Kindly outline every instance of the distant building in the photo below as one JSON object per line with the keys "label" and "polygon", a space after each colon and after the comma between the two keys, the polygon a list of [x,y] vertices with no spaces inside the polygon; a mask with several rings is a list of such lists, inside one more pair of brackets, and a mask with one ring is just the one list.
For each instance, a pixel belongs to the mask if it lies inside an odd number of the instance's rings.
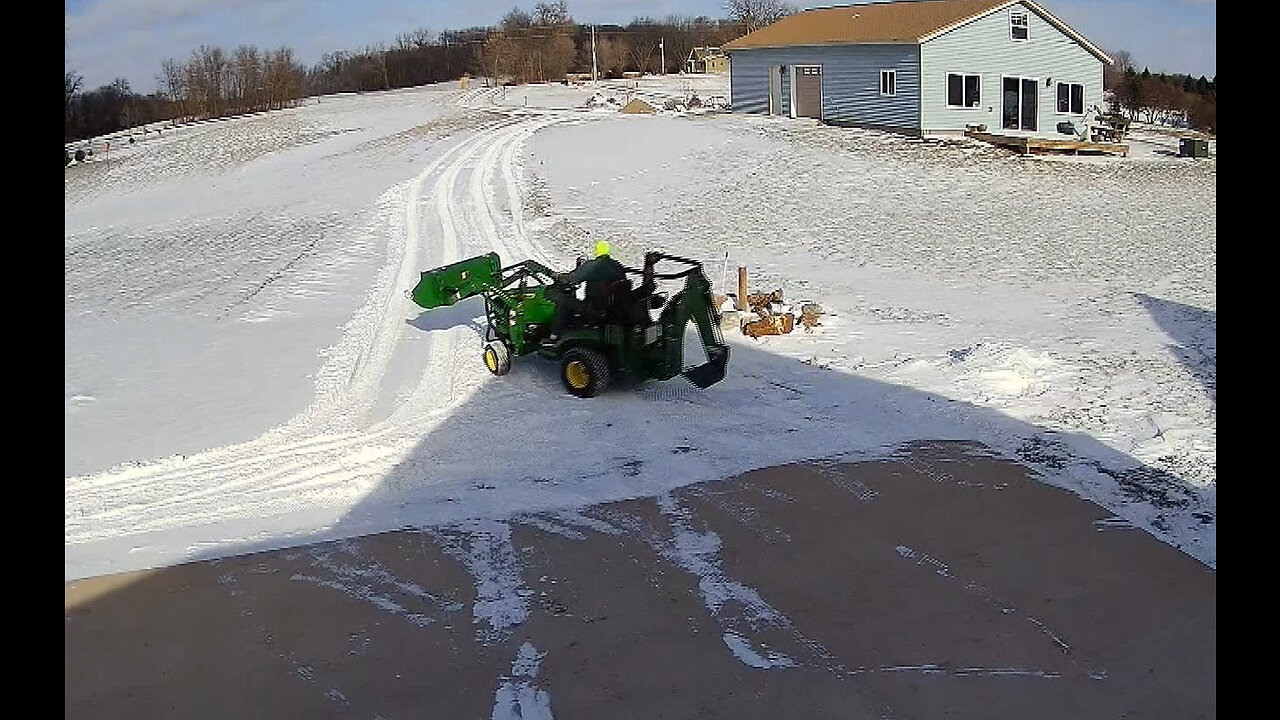
{"label": "distant building", "polygon": [[990,132],[1044,136],[1057,135],[1060,122],[1080,127],[1089,108],[1103,104],[1103,66],[1113,61],[1100,49],[1032,0],[916,0],[830,7],[799,12],[724,45],[730,59],[730,100],[734,112],[775,114],[819,119],[823,122],[893,130],[919,135],[962,133],[968,126],[985,125]]}
{"label": "distant building", "polygon": [[691,51],[686,63],[686,73],[720,73],[729,71],[729,58],[717,47],[695,47]]}

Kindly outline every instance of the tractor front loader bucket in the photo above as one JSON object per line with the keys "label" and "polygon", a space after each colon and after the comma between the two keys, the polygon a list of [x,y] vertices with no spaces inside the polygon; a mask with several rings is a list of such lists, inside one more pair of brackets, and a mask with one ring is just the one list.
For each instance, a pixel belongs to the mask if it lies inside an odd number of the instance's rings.
{"label": "tractor front loader bucket", "polygon": [[497,253],[489,253],[421,273],[420,280],[410,294],[410,298],[422,308],[429,309],[450,305],[472,296],[500,288],[502,284],[500,259]]}

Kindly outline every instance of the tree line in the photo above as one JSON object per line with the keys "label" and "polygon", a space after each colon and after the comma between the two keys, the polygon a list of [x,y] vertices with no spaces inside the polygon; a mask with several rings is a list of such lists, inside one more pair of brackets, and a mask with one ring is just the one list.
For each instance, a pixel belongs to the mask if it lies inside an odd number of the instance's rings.
{"label": "tree line", "polygon": [[1126,115],[1129,119],[1168,125],[1182,124],[1195,129],[1216,133],[1216,75],[1212,78],[1201,76],[1197,78],[1187,74],[1152,73],[1145,67],[1139,73],[1128,51],[1118,51],[1112,54],[1114,64],[1104,68],[1104,88],[1112,92],[1111,111]]}
{"label": "tree line", "polygon": [[174,120],[181,121],[218,117],[290,107],[307,95],[306,68],[295,60],[292,49],[285,47],[264,51],[252,46],[242,45],[229,54],[218,47],[200,46],[184,64],[172,59],[162,62],[158,94],[170,102]]}
{"label": "tree line", "polygon": [[[156,91],[145,96],[133,92],[123,77],[86,93],[81,88],[83,80],[74,70],[66,71],[65,139],[69,141],[102,135],[161,120],[188,121],[289,107],[309,96],[341,92],[358,92],[408,87],[456,79],[466,74],[487,78],[490,83],[560,81],[569,73],[589,73],[595,70],[601,78],[617,78],[625,72],[680,73],[694,47],[719,46],[797,11],[783,0],[727,0],[728,18],[671,14],[659,19],[638,16],[626,25],[583,25],[573,20],[565,0],[535,3],[531,12],[515,7],[495,25],[437,32],[422,28],[397,36],[392,44],[326,53],[312,68],[299,63],[288,46],[266,51],[244,44],[229,53],[218,47],[200,46],[183,62],[171,59],[163,61]],[[1116,51],[1113,65],[1104,66],[1104,88],[1112,92],[1112,110],[1156,124],[1181,122],[1195,128],[1216,131],[1216,78],[1137,71],[1128,52]]]}
{"label": "tree line", "polygon": [[288,46],[266,51],[244,44],[229,53],[220,48],[203,45],[193,51],[187,61],[165,60],[157,79],[158,91],[145,95],[132,92],[126,79],[120,78],[91,92],[79,92],[83,78],[73,70],[65,71],[66,95],[64,139],[70,141],[103,135],[163,120],[182,122],[290,107],[311,93],[307,68],[298,62]]}
{"label": "tree line", "polygon": [[112,133],[125,128],[171,118],[170,105],[165,99],[155,94],[144,96],[132,92],[126,79],[119,78],[90,92],[80,92],[83,78],[73,71],[66,71],[65,120],[65,137],[67,141]]}
{"label": "tree line", "polygon": [[83,78],[73,70],[66,70],[65,141],[89,138],[160,120],[191,121],[288,107],[311,95],[392,89],[456,79],[467,73],[493,82],[532,82],[564,79],[567,73],[592,73],[593,28],[595,68],[601,78],[616,78],[626,71],[679,73],[694,46],[718,46],[797,10],[781,0],[728,0],[729,18],[720,19],[673,14],[661,19],[638,17],[626,25],[582,25],[573,20],[565,0],[536,3],[531,12],[515,7],[496,25],[438,32],[423,28],[399,35],[392,43],[327,53],[311,68],[300,64],[289,47],[266,50],[244,44],[229,52],[218,46],[201,45],[184,61],[170,59],[163,61],[155,92],[145,95],[132,92],[127,80],[120,78],[89,92],[82,89]]}
{"label": "tree line", "polygon": [[324,54],[319,62],[309,70],[306,80],[310,94],[325,94],[339,92],[358,92],[415,86],[454,79],[477,69],[479,47],[491,31],[489,27],[474,27],[463,30],[436,32],[423,28],[399,35],[390,47],[382,45],[370,46],[358,51],[338,51]]}
{"label": "tree line", "polygon": [[[748,32],[744,16],[730,4],[731,17],[727,20],[671,14],[661,19],[638,17],[628,24],[582,25],[573,20],[564,0],[552,3],[538,3],[531,14],[516,8],[506,14],[486,38],[480,56],[483,75],[494,82],[504,79],[517,83],[556,80],[571,72],[587,74],[595,71],[601,78],[616,78],[629,71],[644,73],[676,73],[682,71],[693,47],[719,46]],[[793,7],[774,1],[779,13],[794,12]],[[734,0],[746,7],[761,0]]]}

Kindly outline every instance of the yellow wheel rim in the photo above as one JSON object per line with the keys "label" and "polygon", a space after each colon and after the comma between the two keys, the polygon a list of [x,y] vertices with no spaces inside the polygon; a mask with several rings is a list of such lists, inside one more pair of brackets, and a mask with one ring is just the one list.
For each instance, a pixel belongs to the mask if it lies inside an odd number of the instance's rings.
{"label": "yellow wheel rim", "polygon": [[590,381],[590,372],[585,364],[580,361],[575,360],[568,363],[565,370],[565,376],[571,387],[578,390],[585,389],[588,385]]}
{"label": "yellow wheel rim", "polygon": [[484,355],[484,360],[486,365],[491,372],[496,372],[498,364],[496,352],[490,348],[486,348]]}

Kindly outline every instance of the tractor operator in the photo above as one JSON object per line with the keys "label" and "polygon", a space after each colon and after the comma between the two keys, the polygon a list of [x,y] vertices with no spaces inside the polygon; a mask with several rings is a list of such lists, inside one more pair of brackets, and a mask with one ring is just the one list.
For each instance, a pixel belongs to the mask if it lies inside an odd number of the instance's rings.
{"label": "tractor operator", "polygon": [[[568,325],[574,314],[603,314],[608,305],[609,288],[611,284],[627,279],[624,265],[610,257],[610,247],[608,242],[600,240],[595,243],[595,257],[579,265],[573,272],[555,275],[556,285],[547,289],[547,297],[556,303],[557,311],[549,340],[556,341]],[[574,291],[577,285],[586,282],[585,301],[578,299]]]}

